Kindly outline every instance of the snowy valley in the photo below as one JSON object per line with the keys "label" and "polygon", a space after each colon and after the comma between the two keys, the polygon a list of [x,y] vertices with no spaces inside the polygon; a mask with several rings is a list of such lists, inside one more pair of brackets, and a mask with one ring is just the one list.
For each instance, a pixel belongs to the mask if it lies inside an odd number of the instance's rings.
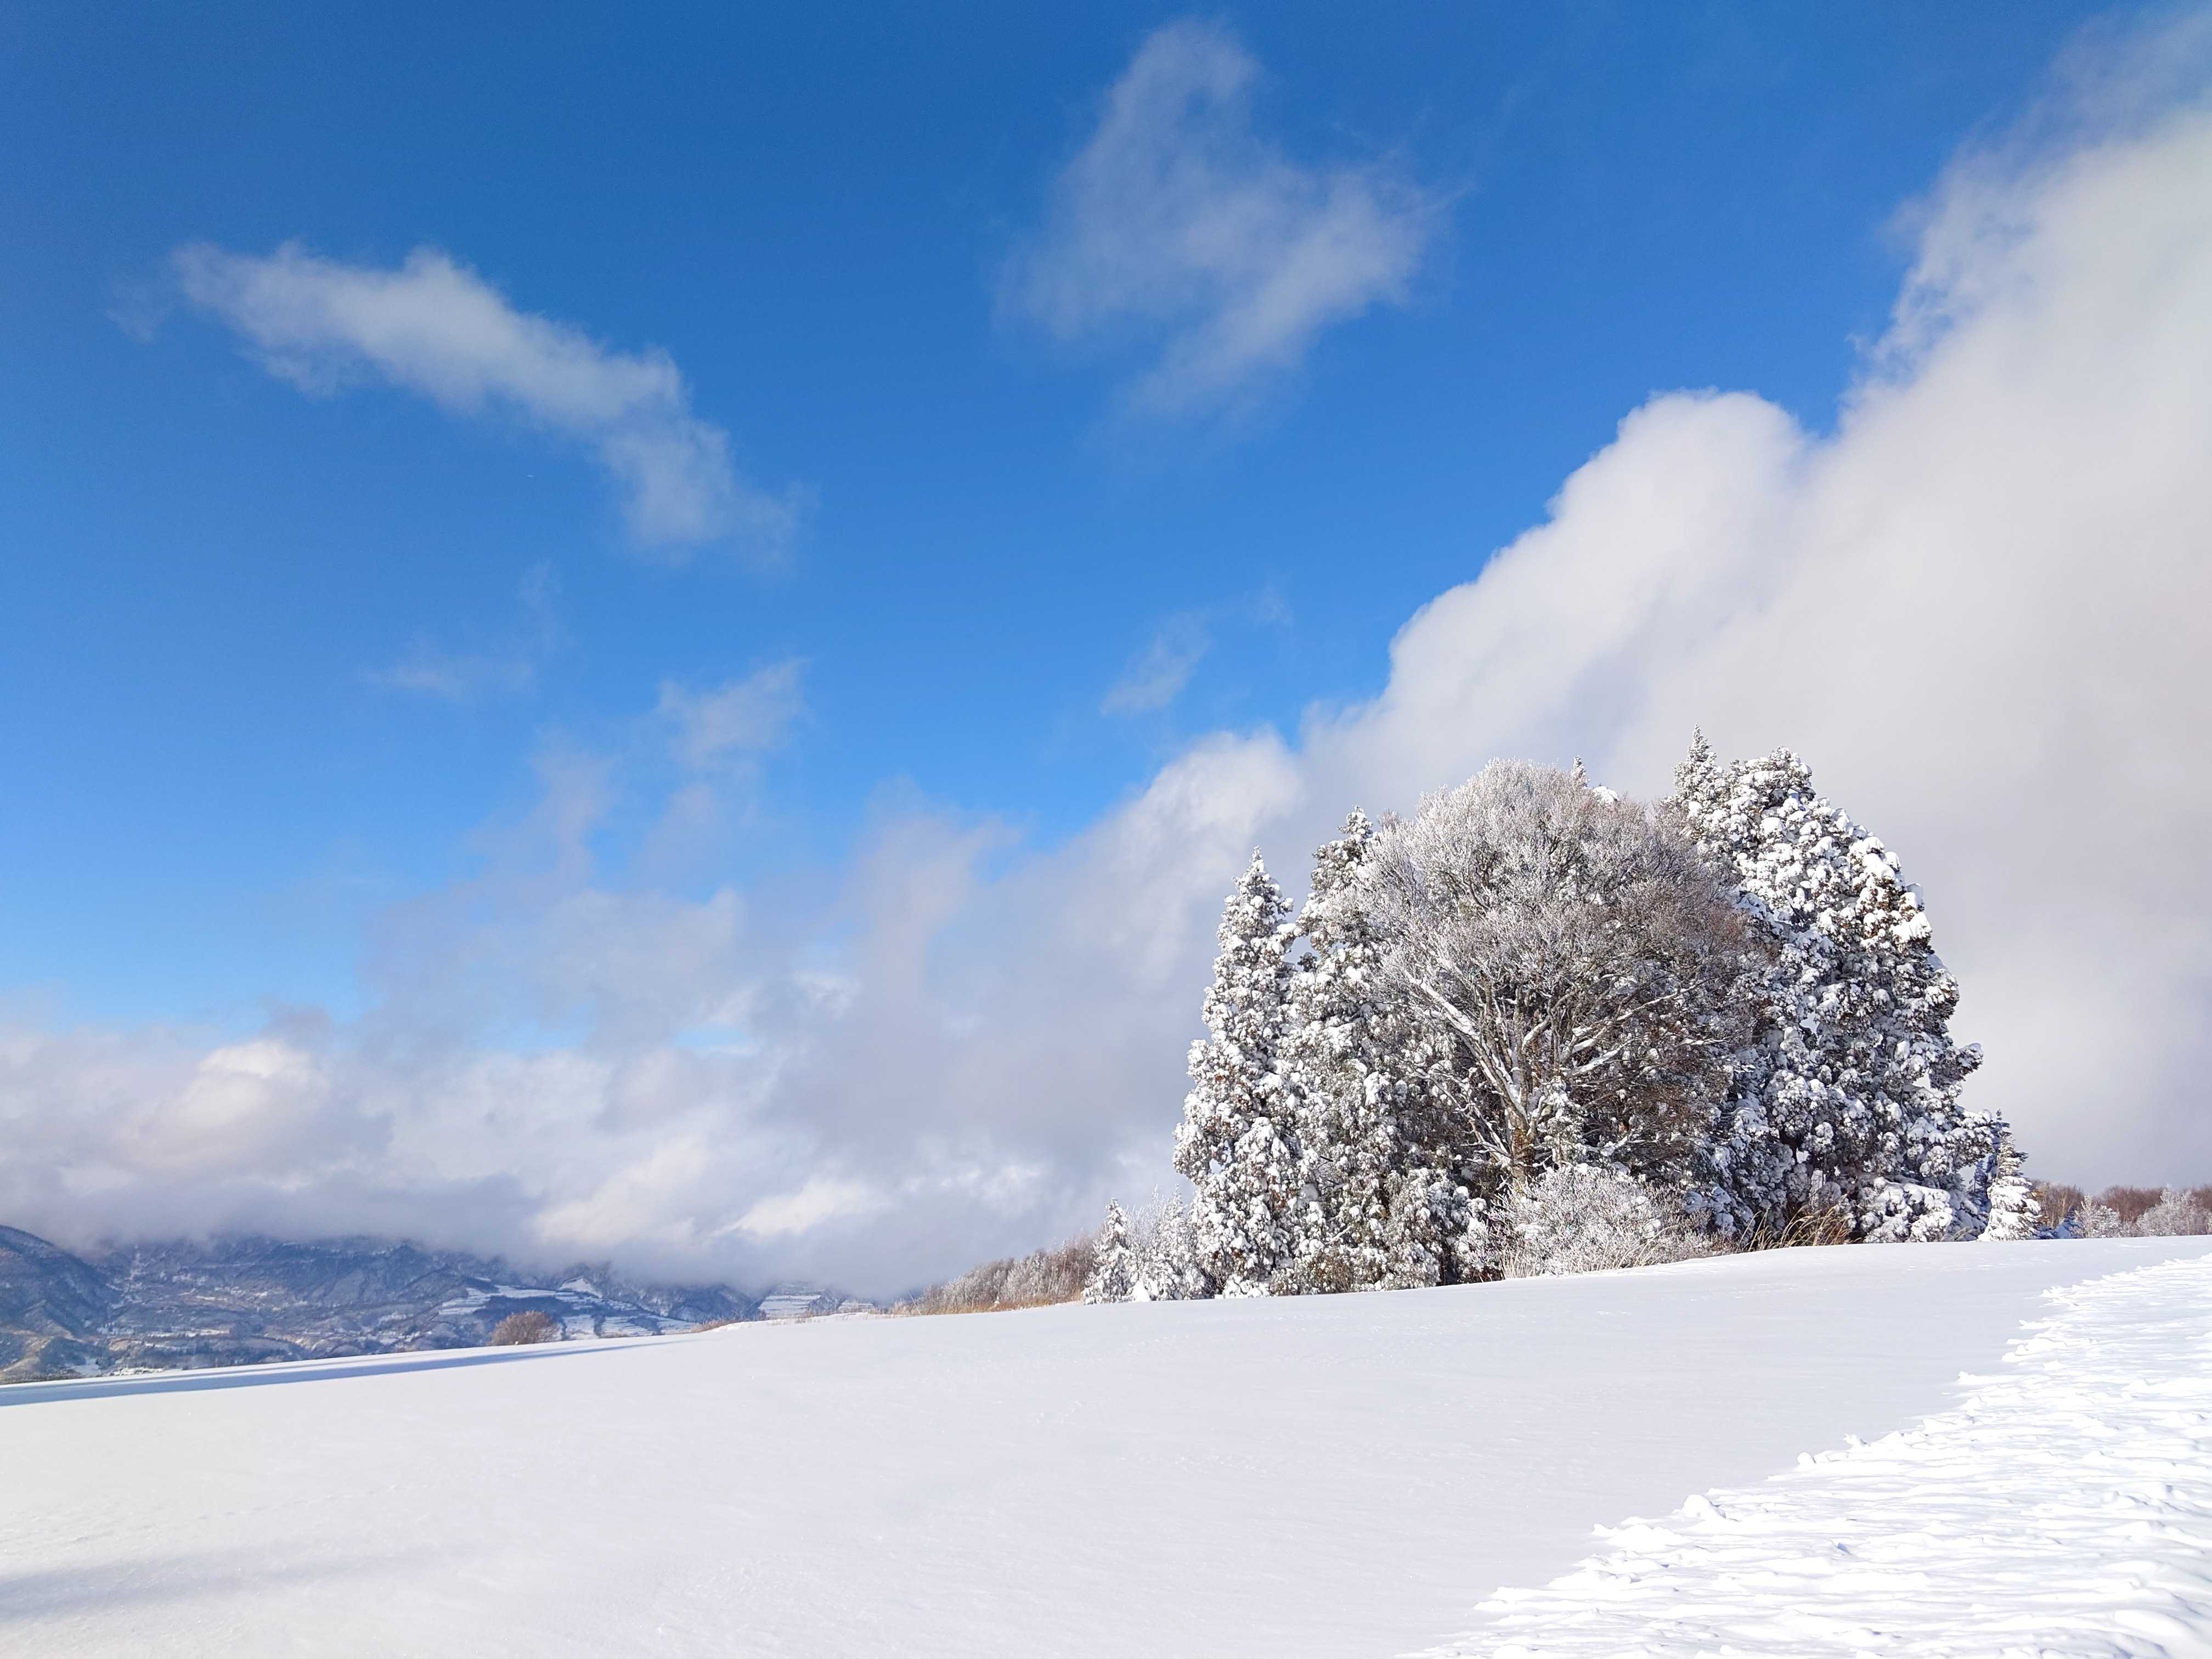
{"label": "snowy valley", "polygon": [[371,1238],[287,1242],[251,1237],[113,1246],[82,1259],[25,1231],[0,1225],[0,1383],[125,1370],[193,1368],[480,1346],[506,1317],[522,1312],[544,1313],[566,1339],[659,1334],[745,1318],[804,1316],[835,1308],[843,1297],[794,1286],[759,1304],[724,1285],[675,1286],[635,1282],[599,1265],[540,1273],[469,1254]]}

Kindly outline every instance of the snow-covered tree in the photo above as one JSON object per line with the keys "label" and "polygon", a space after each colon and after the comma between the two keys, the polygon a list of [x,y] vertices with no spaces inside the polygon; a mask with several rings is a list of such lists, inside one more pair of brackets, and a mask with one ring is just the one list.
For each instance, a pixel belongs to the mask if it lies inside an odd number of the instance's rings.
{"label": "snow-covered tree", "polygon": [[1292,1218],[1291,1256],[1275,1274],[1273,1288],[1283,1291],[1333,1291],[1374,1286],[1389,1277],[1389,1184],[1399,1155],[1395,1119],[1407,1086],[1391,1069],[1389,1020],[1380,975],[1381,951],[1358,890],[1376,832],[1364,812],[1353,809],[1338,837],[1316,849],[1309,894],[1297,921],[1307,946],[1290,981],[1279,1066],[1296,1128],[1301,1186]]}
{"label": "snow-covered tree", "polygon": [[2033,1238],[2036,1234],[2039,1205],[2033,1186],[2024,1174],[2024,1161],[2006,1126],[2002,1126],[1987,1188],[1986,1220],[1979,1237],[1991,1242],[2008,1242]]}
{"label": "snow-covered tree", "polygon": [[1933,951],[1928,915],[1888,849],[1814,790],[1809,769],[1789,750],[1724,766],[1699,733],[1676,775],[1674,803],[1699,846],[1737,889],[1740,907],[1771,955],[1756,996],[1759,1031],[1733,1056],[1734,1085],[1722,1130],[1708,1154],[1708,1212],[1722,1231],[1781,1233],[1804,1215],[1837,1210],[1859,1238],[1893,1239],[1977,1236],[1985,1226],[2008,1138],[2002,1119],[1960,1108],[1959,1089],[1979,1061],[1979,1049],[1956,1044],[1948,1028],[1959,989]]}
{"label": "snow-covered tree", "polygon": [[1132,1300],[1166,1301],[1202,1298],[1212,1294],[1212,1288],[1199,1265],[1188,1209],[1182,1204],[1161,1200],[1156,1193],[1152,1205],[1139,1218],[1135,1229],[1136,1275]]}
{"label": "snow-covered tree", "polygon": [[1449,1182],[1425,1191],[1431,1199],[1465,1188],[1479,1211],[1556,1166],[1600,1164],[1670,1192],[1680,1190],[1726,1087],[1725,1057],[1738,1037],[1730,994],[1741,969],[1744,929],[1709,866],[1672,825],[1650,811],[1553,769],[1498,762],[1462,787],[1425,801],[1415,817],[1385,830],[1374,850],[1375,876],[1364,884],[1389,987],[1407,1009],[1423,1075],[1422,1117],[1412,1137],[1442,1155],[1427,1159]]}
{"label": "snow-covered tree", "polygon": [[1130,1241],[1127,1218],[1118,1203],[1109,1200],[1103,1222],[1093,1246],[1091,1267],[1083,1290],[1083,1300],[1088,1304],[1116,1303],[1133,1299],[1138,1283],[1138,1260]]}
{"label": "snow-covered tree", "polygon": [[1220,950],[1202,1010],[1209,1036],[1194,1044],[1188,1060],[1193,1086],[1176,1137],[1175,1165],[1195,1187],[1192,1223],[1199,1267],[1224,1295],[1264,1294],[1277,1271],[1293,1258],[1301,1178],[1293,1105],[1282,1085],[1278,1059],[1291,971],[1287,953],[1293,936],[1285,898],[1256,852],[1226,903],[1218,934]]}
{"label": "snow-covered tree", "polygon": [[2163,1189],[2159,1201],[2139,1217],[2133,1230],[2140,1237],[2195,1237],[2212,1233],[2212,1213],[2198,1194],[2168,1186]]}
{"label": "snow-covered tree", "polygon": [[2110,1238],[2132,1236],[2134,1231],[2124,1219],[2117,1209],[2092,1201],[2079,1213],[2078,1223],[2080,1237],[2089,1238]]}

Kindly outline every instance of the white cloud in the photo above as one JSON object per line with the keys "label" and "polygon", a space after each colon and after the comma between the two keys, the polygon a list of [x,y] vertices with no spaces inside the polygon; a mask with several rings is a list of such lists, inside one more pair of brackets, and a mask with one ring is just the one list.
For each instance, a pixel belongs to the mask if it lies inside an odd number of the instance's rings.
{"label": "white cloud", "polygon": [[679,759],[694,769],[704,769],[726,757],[752,756],[780,746],[804,708],[799,684],[803,663],[789,659],[715,688],[693,690],[669,680],[661,684],[656,713],[673,727],[673,743]]}
{"label": "white cloud", "polygon": [[1322,330],[1382,303],[1401,303],[1438,217],[1436,202],[1382,164],[1297,164],[1254,131],[1251,105],[1260,68],[1224,28],[1186,21],[1156,31],[1108,94],[1097,129],[1054,181],[1045,228],[1006,271],[1006,301],[1065,340],[1129,327],[1159,343],[1159,359],[1128,391],[1133,408],[1156,414],[1178,415],[1237,401],[1264,379],[1297,367]]}
{"label": "white cloud", "polygon": [[545,661],[561,647],[567,637],[557,617],[558,580],[550,565],[540,563],[525,574],[520,591],[520,619],[507,638],[491,648],[475,652],[449,649],[428,638],[418,638],[401,659],[365,676],[369,684],[381,689],[427,696],[457,703],[469,702],[488,696],[520,693],[532,688]]}
{"label": "white cloud", "polygon": [[422,396],[457,416],[503,415],[584,445],[622,488],[627,526],[637,544],[672,560],[704,544],[734,537],[773,552],[790,540],[803,503],[799,493],[773,496],[740,479],[731,463],[727,434],[692,413],[690,390],[672,359],[659,349],[628,354],[605,347],[573,325],[520,310],[480,276],[435,248],[416,248],[396,270],[352,264],[318,257],[291,243],[263,258],[193,243],[172,255],[173,273],[185,298],[237,331],[270,371],[312,393],[325,393],[357,379],[376,379]]}
{"label": "white cloud", "polygon": [[756,1203],[732,1225],[734,1230],[760,1239],[771,1239],[809,1232],[831,1218],[870,1214],[884,1207],[883,1199],[861,1183],[815,1178],[794,1192],[770,1196]]}
{"label": "white cloud", "polygon": [[634,889],[592,852],[613,787],[587,757],[548,756],[544,805],[520,830],[483,842],[492,874],[395,913],[365,968],[372,1013],[336,1027],[286,1024],[258,1035],[51,1030],[31,1014],[0,1024],[0,1217],[60,1236],[223,1225],[399,1231],[533,1256],[604,1253],[645,1269],[765,1280],[808,1273],[890,1290],[1051,1239],[1161,1182],[1219,902],[1254,843],[1289,876],[1349,805],[1401,809],[1499,755],[1588,758],[1598,776],[1655,793],[1696,721],[1735,754],[1787,743],[1810,757],[1823,786],[1899,850],[1966,991],[1959,1025],[1991,1051],[1970,1097],[2011,1113],[2041,1171],[2092,1182],[2212,1176],[2202,1079],[2212,1066],[2212,866],[2201,845],[2212,811],[2212,112],[2192,94],[2050,149],[1966,157],[1931,194],[1896,325],[1830,434],[1809,433],[1756,396],[1695,393],[1655,398],[1563,485],[1548,517],[1408,620],[1372,700],[1312,712],[1293,739],[1267,731],[1206,737],[1067,845],[1024,856],[1005,826],[935,807],[885,810],[828,896],[786,884],[684,896]]}
{"label": "white cloud", "polygon": [[1133,659],[1103,697],[1100,713],[1111,716],[1156,712],[1171,705],[1186,690],[1197,668],[1212,650],[1217,629],[1290,629],[1294,622],[1289,607],[1280,592],[1271,585],[1234,600],[1170,614],[1157,623],[1145,647]]}
{"label": "white cloud", "polygon": [[1153,712],[1167,707],[1180,695],[1211,647],[1210,633],[1202,617],[1185,611],[1169,617],[1158,624],[1147,645],[1109,690],[1102,704],[1102,712],[1109,715]]}

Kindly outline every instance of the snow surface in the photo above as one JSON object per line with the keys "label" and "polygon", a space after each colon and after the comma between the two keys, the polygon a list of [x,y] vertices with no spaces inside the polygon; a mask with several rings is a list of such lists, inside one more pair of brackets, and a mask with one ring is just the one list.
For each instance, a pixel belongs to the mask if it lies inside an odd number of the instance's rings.
{"label": "snow surface", "polygon": [[[1064,1308],[994,1316],[739,1325],[693,1336],[359,1360],[0,1389],[0,1652],[33,1654],[962,1656],[1353,1656],[1437,1649],[1505,1586],[1546,1585],[1591,1553],[1592,1530],[1717,1487],[1717,1514],[1613,1537],[1613,1583],[1720,1581],[1737,1548],[1756,1594],[1800,1598],[1790,1569],[1840,1517],[1851,1548],[1877,1540],[1858,1499],[1876,1495],[1922,1542],[1984,1527],[2002,1502],[2027,1577],[2064,1601],[2074,1570],[2095,1580],[2091,1626],[2117,1607],[2110,1585],[2156,1577],[2202,1494],[2204,1402],[2181,1385],[2203,1368],[2208,1267],[2166,1269],[2088,1291],[2008,1366],[2007,1343],[2055,1310],[2042,1292],[2167,1261],[2212,1263],[2212,1240],[2163,1239],[1791,1250],[1578,1278],[1355,1297]],[[1869,1606],[1941,1596],[1936,1556],[1923,1582],[1882,1558],[1860,1585]],[[2205,1633],[2162,1636],[2113,1624],[2104,1652],[2204,1652]],[[2016,1491],[1981,1480],[1990,1453],[2051,1452]],[[1802,1600],[1845,1618],[1853,1580],[1832,1571]],[[1877,1443],[1738,1492],[1854,1433]],[[1742,1651],[1820,1652],[1810,1638],[1757,1642],[1736,1633]],[[1618,1639],[1581,1632],[1562,1652],[1624,1651]],[[1951,1407],[1958,1421],[1877,1439]],[[2114,1499],[2120,1519],[2063,1518]]]}
{"label": "snow surface", "polygon": [[1961,1407],[1870,1443],[1801,1457],[1800,1468],[1759,1486],[1694,1496],[1674,1516],[1602,1530],[1616,1547],[1540,1590],[1501,1592],[1489,1627],[1438,1654],[1511,1658],[1787,1653],[1799,1659],[1884,1654],[2017,1656],[2212,1653],[2212,1257],[2124,1273],[2052,1295],[2060,1310],[2013,1347],[2006,1374],[1985,1379]]}

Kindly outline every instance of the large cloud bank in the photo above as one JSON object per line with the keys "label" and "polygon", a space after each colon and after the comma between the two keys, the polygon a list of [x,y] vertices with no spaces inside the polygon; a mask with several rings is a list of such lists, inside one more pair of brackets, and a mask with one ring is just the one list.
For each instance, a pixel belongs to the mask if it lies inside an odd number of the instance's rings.
{"label": "large cloud bank", "polygon": [[[2212,713],[2212,115],[2201,92],[2200,30],[2160,41],[2165,82],[2087,82],[2027,140],[1962,158],[1920,205],[1917,252],[1890,327],[1831,434],[1811,433],[1756,396],[1696,392],[1655,398],[1561,488],[1549,516],[1407,623],[1373,701],[1311,713],[1297,734],[1221,734],[1194,744],[1091,830],[1053,851],[1025,854],[1002,827],[945,811],[887,811],[824,904],[730,890],[679,898],[593,859],[593,830],[629,786],[607,757],[550,752],[538,813],[495,839],[484,877],[388,917],[368,960],[374,1011],[349,1023],[302,1011],[220,1047],[184,1031],[52,1029],[25,1018],[0,1036],[0,1216],[69,1238],[246,1224],[310,1231],[383,1228],[549,1258],[609,1255],[646,1269],[761,1279],[798,1272],[884,1290],[1042,1241],[1161,1180],[1218,900],[1255,842],[1290,872],[1350,803],[1401,809],[1498,755],[1584,758],[1602,778],[1656,792],[1696,722],[1732,754],[1788,744],[1812,758],[1823,787],[1899,848],[1967,991],[1959,1024],[1991,1053],[1972,1098],[2009,1113],[2042,1170],[2081,1178],[2211,1176],[2212,863],[2206,737]],[[657,728],[694,763],[781,731],[797,683],[772,679],[723,691],[666,690]],[[731,809],[745,770],[692,768],[667,795],[666,819]]]}

